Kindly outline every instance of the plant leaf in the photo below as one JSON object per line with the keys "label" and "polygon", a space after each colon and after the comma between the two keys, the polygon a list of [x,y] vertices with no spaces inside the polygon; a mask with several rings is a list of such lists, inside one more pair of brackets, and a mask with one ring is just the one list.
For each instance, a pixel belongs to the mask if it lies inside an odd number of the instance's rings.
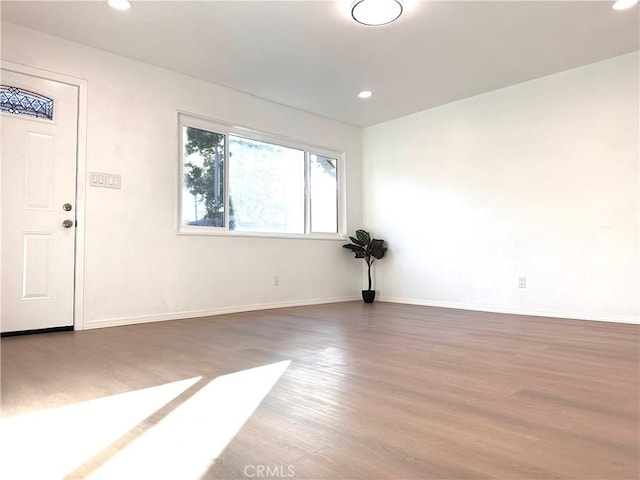
{"label": "plant leaf", "polygon": [[372,239],[370,247],[370,253],[374,258],[379,259],[383,258],[387,250],[384,246],[384,240],[378,239]]}
{"label": "plant leaf", "polygon": [[363,246],[369,246],[369,245],[371,241],[370,235],[367,231],[363,230],[357,230],[356,232],[356,236],[357,238]]}
{"label": "plant leaf", "polygon": [[362,243],[356,238],[351,236],[349,237],[352,242],[357,245],[365,247],[364,246],[366,245]]}
{"label": "plant leaf", "polygon": [[356,259],[357,258],[365,258],[369,256],[367,251],[362,247],[357,245],[350,244],[346,244],[342,247],[351,250],[354,254]]}

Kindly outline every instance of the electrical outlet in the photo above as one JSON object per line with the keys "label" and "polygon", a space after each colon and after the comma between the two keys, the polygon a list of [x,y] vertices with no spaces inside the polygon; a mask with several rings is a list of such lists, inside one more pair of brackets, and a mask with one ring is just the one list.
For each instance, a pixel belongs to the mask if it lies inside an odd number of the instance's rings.
{"label": "electrical outlet", "polygon": [[279,275],[274,275],[273,280],[273,286],[279,286]]}
{"label": "electrical outlet", "polygon": [[518,287],[522,289],[525,289],[527,286],[527,280],[525,276],[521,276],[518,280]]}

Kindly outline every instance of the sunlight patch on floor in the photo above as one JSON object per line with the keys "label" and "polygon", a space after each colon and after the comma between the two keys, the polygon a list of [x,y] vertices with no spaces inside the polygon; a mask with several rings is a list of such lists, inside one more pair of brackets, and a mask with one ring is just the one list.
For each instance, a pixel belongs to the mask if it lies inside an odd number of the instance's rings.
{"label": "sunlight patch on floor", "polygon": [[133,428],[162,407],[198,382],[202,377],[195,377],[189,379],[55,408],[47,409],[0,419],[0,478],[11,479],[57,479],[62,478]]}
{"label": "sunlight patch on floor", "polygon": [[145,432],[124,449],[120,451],[88,478],[95,479],[136,478],[175,479],[187,480],[200,478],[238,432],[292,362],[288,360],[237,372],[215,378],[178,406],[157,424]]}

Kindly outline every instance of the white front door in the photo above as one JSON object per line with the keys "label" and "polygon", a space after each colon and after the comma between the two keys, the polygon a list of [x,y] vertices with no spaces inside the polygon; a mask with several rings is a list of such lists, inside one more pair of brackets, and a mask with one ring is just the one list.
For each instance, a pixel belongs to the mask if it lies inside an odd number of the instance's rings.
{"label": "white front door", "polygon": [[2,151],[1,168],[2,190],[2,277],[1,281],[2,293],[0,326],[2,333],[72,326],[74,322],[74,287],[75,255],[77,132],[78,120],[78,87],[54,81],[2,69],[1,74],[0,106],[2,104]]}

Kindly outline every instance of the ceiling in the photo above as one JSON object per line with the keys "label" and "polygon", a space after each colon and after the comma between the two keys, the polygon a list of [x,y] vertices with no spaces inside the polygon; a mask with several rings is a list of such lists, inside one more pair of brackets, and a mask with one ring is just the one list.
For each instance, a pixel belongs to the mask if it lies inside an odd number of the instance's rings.
{"label": "ceiling", "polygon": [[[611,9],[612,1],[413,1],[398,22],[380,27],[366,27],[348,19],[349,0],[329,1],[134,1],[130,11],[114,11],[102,1],[0,2],[3,20],[239,90],[272,101],[359,126],[367,126],[524,81],[637,50],[639,46],[639,7],[624,12]],[[357,92],[366,89],[374,91],[372,99],[357,99]]]}

